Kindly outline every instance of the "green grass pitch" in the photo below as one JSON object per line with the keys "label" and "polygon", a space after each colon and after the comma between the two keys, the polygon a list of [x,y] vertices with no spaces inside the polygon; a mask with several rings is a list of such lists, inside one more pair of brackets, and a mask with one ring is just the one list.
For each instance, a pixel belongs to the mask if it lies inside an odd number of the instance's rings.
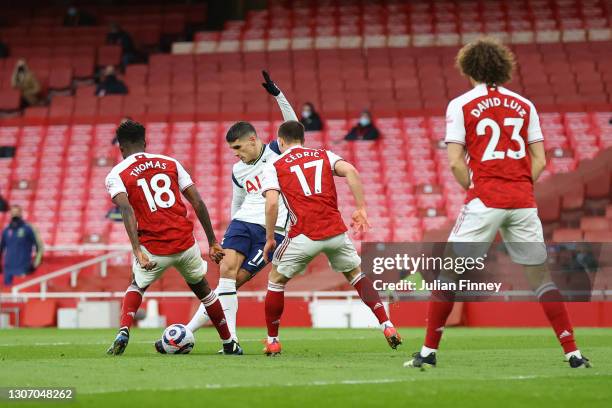
{"label": "green grass pitch", "polygon": [[206,328],[196,333],[196,347],[190,355],[157,355],[151,343],[161,334],[161,330],[133,329],[130,344],[122,357],[105,356],[105,350],[114,337],[115,330],[76,330],[34,329],[0,330],[0,387],[76,387],[76,399],[71,403],[33,403],[0,401],[1,407],[54,406],[87,407],[288,407],[360,407],[364,406],[461,407],[612,407],[612,329],[577,329],[577,339],[595,367],[588,370],[571,370],[563,360],[562,353],[550,329],[479,329],[457,328],[447,329],[439,356],[438,367],[423,371],[403,368],[402,363],[421,346],[423,329],[403,329],[404,344],[396,351],[391,350],[378,330],[343,329],[339,330],[282,329],[283,356],[273,358],[261,355],[264,329],[240,329],[241,342],[247,354],[241,357],[216,355],[220,345],[214,329]]}

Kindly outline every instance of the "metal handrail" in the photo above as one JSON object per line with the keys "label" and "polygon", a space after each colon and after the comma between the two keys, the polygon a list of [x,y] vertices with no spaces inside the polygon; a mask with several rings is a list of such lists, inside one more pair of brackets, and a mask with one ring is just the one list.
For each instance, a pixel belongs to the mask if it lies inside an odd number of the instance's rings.
{"label": "metal handrail", "polygon": [[42,299],[46,298],[47,292],[47,285],[48,281],[64,275],[71,274],[70,279],[71,287],[76,287],[78,275],[81,269],[98,264],[100,264],[101,272],[101,276],[106,276],[107,261],[112,258],[118,257],[130,252],[129,248],[123,250],[112,252],[108,254],[102,255],[89,260],[78,263],[28,281],[14,286],[12,289],[12,295],[15,296],[20,295],[20,291],[31,286],[40,285],[40,296]]}

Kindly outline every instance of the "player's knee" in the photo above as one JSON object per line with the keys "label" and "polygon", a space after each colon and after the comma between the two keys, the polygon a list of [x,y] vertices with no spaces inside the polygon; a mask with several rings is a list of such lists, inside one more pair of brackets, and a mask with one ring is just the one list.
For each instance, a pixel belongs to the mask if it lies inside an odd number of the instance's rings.
{"label": "player's knee", "polygon": [[238,275],[239,267],[239,265],[236,265],[235,262],[222,262],[220,265],[220,276],[223,278],[227,278],[236,280]]}
{"label": "player's knee", "polygon": [[349,282],[353,280],[356,277],[361,274],[361,268],[359,267],[357,267],[352,270],[348,272],[343,273],[345,277]]}
{"label": "player's knee", "polygon": [[289,278],[279,273],[276,269],[276,267],[272,267],[274,268],[270,271],[269,277],[269,281],[273,283],[283,284],[288,282]]}

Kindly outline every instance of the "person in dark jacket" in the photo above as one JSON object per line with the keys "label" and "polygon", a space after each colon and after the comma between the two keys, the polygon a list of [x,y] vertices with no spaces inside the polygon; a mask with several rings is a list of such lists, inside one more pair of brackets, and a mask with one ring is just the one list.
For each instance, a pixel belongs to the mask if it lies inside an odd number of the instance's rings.
{"label": "person in dark jacket", "polygon": [[133,40],[130,34],[126,31],[121,28],[118,24],[113,22],[110,26],[110,30],[107,36],[106,41],[108,45],[118,45],[121,47],[122,53],[121,59],[123,67],[133,62],[136,56],[136,52]]}
{"label": "person in dark jacket", "polygon": [[349,141],[360,140],[377,140],[380,134],[378,130],[373,123],[371,115],[368,110],[363,110],[359,119],[358,124],[351,129],[349,133],[345,136],[345,140]]}
{"label": "person in dark jacket", "polygon": [[[3,230],[0,242],[0,268],[4,274],[4,285],[8,286],[12,285],[13,277],[31,273],[39,266],[42,260],[43,250],[43,243],[34,228],[23,220],[21,207],[16,205],[11,207],[11,219],[9,225]],[[33,251],[35,251],[34,259],[32,256]]]}
{"label": "person in dark jacket", "polygon": [[79,9],[74,6],[69,6],[64,16],[63,25],[67,27],[90,26],[96,25],[96,18],[92,15],[86,11]]}
{"label": "person in dark jacket", "polygon": [[124,82],[118,79],[115,73],[115,69],[112,65],[108,65],[105,69],[104,73],[96,89],[96,96],[103,96],[113,94],[128,94],[128,89]]}
{"label": "person in dark jacket", "polygon": [[311,102],[306,102],[303,106],[300,121],[304,127],[306,131],[321,131],[323,128],[323,124],[321,119],[318,113]]}

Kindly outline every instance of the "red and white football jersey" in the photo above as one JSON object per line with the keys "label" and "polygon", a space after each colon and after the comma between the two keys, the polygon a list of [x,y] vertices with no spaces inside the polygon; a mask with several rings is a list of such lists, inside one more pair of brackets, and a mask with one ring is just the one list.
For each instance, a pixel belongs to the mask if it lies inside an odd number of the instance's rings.
{"label": "red and white football jersey", "polygon": [[337,161],[342,160],[338,155],[323,149],[312,149],[299,146],[294,146],[287,150],[280,156],[266,166],[263,173],[262,193],[272,189],[280,191],[289,213],[290,227],[288,235],[291,239],[302,234],[313,240],[323,240],[343,233],[347,231],[338,208],[338,202],[334,179],[334,167]]}
{"label": "red and white football jersey", "polygon": [[140,243],[151,253],[157,255],[172,255],[186,250],[194,245],[193,224],[187,217],[187,210],[181,198],[181,192],[190,186],[194,184],[190,176],[178,161],[170,157],[142,152],[129,156],[113,168],[106,178],[106,187],[112,199],[121,192],[127,193],[129,201],[135,212]]}
{"label": "red and white football jersey", "polygon": [[510,209],[536,207],[531,170],[531,162],[527,145],[532,143],[544,141],[537,112],[531,101],[503,87],[490,87],[480,84],[449,103],[446,116],[446,142],[465,144],[471,176],[471,184],[467,194],[466,203],[477,197],[488,207]]}

